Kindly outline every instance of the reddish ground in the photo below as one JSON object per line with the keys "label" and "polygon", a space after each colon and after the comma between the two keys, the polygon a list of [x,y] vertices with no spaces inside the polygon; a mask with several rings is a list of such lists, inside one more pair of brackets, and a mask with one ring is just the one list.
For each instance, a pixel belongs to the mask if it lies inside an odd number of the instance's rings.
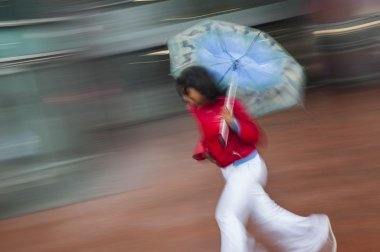
{"label": "reddish ground", "polygon": [[[76,204],[0,221],[0,250],[6,252],[101,252],[153,252],[214,252],[219,250],[219,233],[213,216],[216,203],[224,183],[217,169],[209,164],[199,164],[189,158],[197,136],[195,126],[188,116],[180,116],[175,118],[148,124],[114,133],[117,140],[127,144],[111,159],[131,171],[128,175],[119,174],[119,187],[125,186],[125,192]],[[380,87],[373,87],[336,90],[312,90],[308,92],[305,107],[285,111],[259,119],[268,136],[269,144],[263,152],[269,171],[268,191],[274,200],[285,208],[302,215],[323,212],[329,214],[338,242],[338,252],[380,252],[380,124]]]}

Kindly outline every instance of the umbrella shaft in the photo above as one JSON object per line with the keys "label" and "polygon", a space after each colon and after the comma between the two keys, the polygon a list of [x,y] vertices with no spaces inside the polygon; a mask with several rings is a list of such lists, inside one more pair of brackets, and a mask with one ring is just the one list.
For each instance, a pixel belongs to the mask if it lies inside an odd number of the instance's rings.
{"label": "umbrella shaft", "polygon": [[[233,112],[233,102],[236,95],[237,86],[235,82],[233,81],[230,85],[228,89],[227,98],[224,105],[232,114]],[[225,147],[227,145],[228,137],[228,132],[229,132],[227,124],[223,119],[220,126],[220,133],[221,137],[220,140],[221,144]]]}

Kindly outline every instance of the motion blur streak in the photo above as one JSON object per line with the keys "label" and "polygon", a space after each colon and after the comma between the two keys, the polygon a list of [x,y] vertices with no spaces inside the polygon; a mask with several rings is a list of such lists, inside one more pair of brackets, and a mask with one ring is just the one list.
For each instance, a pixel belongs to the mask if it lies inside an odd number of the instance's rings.
{"label": "motion blur streak", "polygon": [[313,34],[316,35],[335,35],[342,34],[355,31],[362,30],[375,27],[376,26],[380,25],[380,19],[379,21],[375,21],[364,24],[354,26],[343,28],[335,29],[331,29],[319,31],[314,31]]}
{"label": "motion blur streak", "polygon": [[268,146],[262,151],[269,170],[268,192],[279,204],[298,214],[306,215],[312,212],[324,212],[329,215],[337,237],[339,252],[380,251],[380,198],[378,183],[380,179],[380,56],[380,2],[376,0],[183,0],[138,1],[110,0],[0,0],[0,250],[7,252],[88,252],[93,251],[164,252],[210,252],[219,250],[219,235],[213,215],[223,182],[219,170],[209,163],[199,164],[190,159],[198,135],[197,129],[175,89],[174,81],[170,74],[170,63],[166,43],[168,38],[206,18],[236,23],[257,28],[272,36],[302,65],[307,75],[305,106],[258,118],[268,138]]}

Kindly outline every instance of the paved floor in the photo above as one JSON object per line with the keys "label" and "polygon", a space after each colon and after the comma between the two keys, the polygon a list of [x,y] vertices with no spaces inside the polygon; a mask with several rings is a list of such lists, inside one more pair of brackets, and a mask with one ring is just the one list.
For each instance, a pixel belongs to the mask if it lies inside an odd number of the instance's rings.
{"label": "paved floor", "polygon": [[[105,196],[71,205],[4,220],[0,222],[0,250],[7,252],[64,252],[69,251],[88,252],[98,251],[111,252],[126,251],[130,252],[161,251],[170,252],[219,251],[219,236],[213,213],[223,182],[218,169],[209,164],[199,164],[189,158],[197,135],[195,126],[188,116],[180,116],[112,133],[112,137],[119,147],[115,152],[103,159],[101,163],[104,169],[98,170],[96,176],[87,179],[85,185],[90,184]],[[347,252],[380,252],[380,195],[379,191],[380,169],[380,86],[358,88],[334,90],[322,89],[309,90],[304,107],[270,115],[259,120],[267,134],[269,143],[263,152],[269,171],[268,192],[277,203],[298,214],[306,215],[323,211],[329,215],[338,241],[338,251]]]}

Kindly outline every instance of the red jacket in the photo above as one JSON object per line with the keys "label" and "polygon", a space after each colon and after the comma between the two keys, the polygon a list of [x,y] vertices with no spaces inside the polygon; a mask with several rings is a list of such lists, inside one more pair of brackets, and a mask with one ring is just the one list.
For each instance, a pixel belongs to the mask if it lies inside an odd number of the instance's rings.
{"label": "red jacket", "polygon": [[225,167],[238,160],[246,157],[254,151],[259,140],[260,132],[259,128],[255,121],[248,115],[241,103],[237,100],[234,101],[233,114],[239,125],[239,133],[229,128],[229,134],[227,144],[224,148],[219,141],[221,120],[225,120],[221,117],[222,107],[223,109],[226,97],[221,97],[214,103],[209,103],[200,107],[193,105],[188,105],[189,110],[197,121],[201,134],[201,138],[193,154],[193,158],[197,160],[205,160],[205,154],[208,154],[215,159],[217,165],[221,167]]}

